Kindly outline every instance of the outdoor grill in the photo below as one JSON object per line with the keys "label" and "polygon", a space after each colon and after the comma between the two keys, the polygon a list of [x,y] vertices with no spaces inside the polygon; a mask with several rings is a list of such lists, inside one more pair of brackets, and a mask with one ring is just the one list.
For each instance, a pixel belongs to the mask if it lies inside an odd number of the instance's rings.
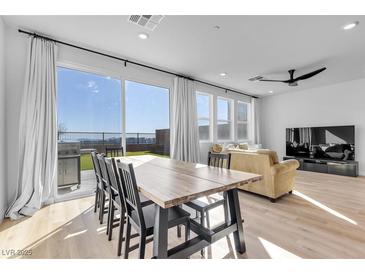
{"label": "outdoor grill", "polygon": [[59,142],[58,145],[58,187],[61,188],[66,187],[70,187],[76,185],[79,187],[81,183],[80,155],[80,142]]}

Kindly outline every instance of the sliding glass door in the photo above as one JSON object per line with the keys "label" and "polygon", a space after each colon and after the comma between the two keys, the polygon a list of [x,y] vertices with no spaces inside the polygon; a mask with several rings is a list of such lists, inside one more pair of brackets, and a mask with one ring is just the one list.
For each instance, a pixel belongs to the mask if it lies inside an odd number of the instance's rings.
{"label": "sliding glass door", "polygon": [[96,186],[95,177],[91,156],[91,152],[106,153],[110,149],[120,149],[120,155],[126,151],[127,155],[153,155],[168,157],[170,153],[169,102],[169,88],[155,86],[126,80],[123,93],[122,80],[107,76],[59,66],[57,70],[58,114],[58,182],[56,188],[56,199],[61,200],[93,194]]}
{"label": "sliding glass door", "polygon": [[104,154],[107,148],[120,148],[122,145],[122,129],[121,92],[122,86],[120,80],[87,72],[62,67],[58,67],[57,72],[58,83],[57,87],[58,97],[58,178],[57,193],[56,197],[60,198],[93,193],[95,189],[95,177],[90,154],[93,150]]}

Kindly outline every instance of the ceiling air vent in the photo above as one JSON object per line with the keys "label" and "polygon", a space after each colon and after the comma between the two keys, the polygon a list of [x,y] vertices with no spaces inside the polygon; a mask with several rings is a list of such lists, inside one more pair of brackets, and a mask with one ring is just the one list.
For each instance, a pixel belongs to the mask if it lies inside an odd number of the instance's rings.
{"label": "ceiling air vent", "polygon": [[128,17],[128,21],[134,24],[136,24],[140,26],[149,30],[153,31],[162,20],[165,17],[162,15],[132,15]]}

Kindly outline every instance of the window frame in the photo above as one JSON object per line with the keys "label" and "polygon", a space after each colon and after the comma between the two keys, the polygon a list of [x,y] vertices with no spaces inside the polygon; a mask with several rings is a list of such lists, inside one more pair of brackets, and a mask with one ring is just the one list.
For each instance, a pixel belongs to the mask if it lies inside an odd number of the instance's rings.
{"label": "window frame", "polygon": [[[236,102],[237,105],[236,110],[236,137],[237,141],[249,141],[250,139],[250,128],[251,122],[250,124],[251,115],[250,111],[251,109],[251,105],[250,103],[238,100]],[[246,116],[247,117],[246,121],[240,120],[239,119],[238,114],[239,104],[245,104],[246,106],[247,111]],[[247,129],[247,137],[243,139],[240,139],[238,135],[238,131],[239,125],[246,125]]]}
{"label": "window frame", "polygon": [[[216,137],[217,141],[222,142],[230,142],[234,141],[234,104],[235,100],[230,98],[221,96],[217,96],[216,99],[216,121],[215,125],[216,129]],[[230,119],[228,120],[219,119],[218,116],[218,102],[219,100],[223,100],[228,102],[229,106],[229,113]],[[228,139],[219,139],[218,134],[218,128],[219,122],[227,122],[230,124],[230,128],[229,130],[230,134],[230,138]]]}
{"label": "window frame", "polygon": [[[199,142],[202,143],[211,143],[213,139],[213,124],[212,120],[213,106],[212,102],[213,98],[212,94],[206,93],[207,92],[196,91],[196,101],[198,95],[207,96],[209,105],[208,107],[209,115],[208,117],[201,116],[203,117],[198,116],[198,109],[197,112],[197,122],[198,124],[199,120],[208,121],[209,123],[209,138],[207,139],[203,139],[201,140],[199,135]],[[198,131],[199,129],[199,124],[198,126]]]}

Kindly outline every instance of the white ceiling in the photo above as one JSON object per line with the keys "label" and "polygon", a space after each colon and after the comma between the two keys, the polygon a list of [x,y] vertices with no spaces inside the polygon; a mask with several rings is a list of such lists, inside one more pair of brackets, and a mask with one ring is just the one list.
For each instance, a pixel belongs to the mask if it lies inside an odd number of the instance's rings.
{"label": "white ceiling", "polygon": [[[40,32],[51,36],[113,53],[148,64],[154,65],[200,79],[258,95],[268,95],[269,89],[276,93],[307,89],[365,77],[365,16],[166,16],[158,27],[152,32],[127,22],[128,16],[3,16],[6,24]],[[249,82],[249,78],[259,75],[280,79],[288,79],[287,69],[296,68],[298,76],[324,66],[328,67],[326,71],[308,80],[299,83],[299,87],[289,87],[282,83]],[[342,30],[344,24],[357,20],[361,22],[357,28],[347,31]],[[151,38],[142,41],[136,36],[141,32],[147,32]],[[229,73],[225,78],[218,75],[223,71]],[[214,29],[216,25],[220,26],[219,30]]]}

